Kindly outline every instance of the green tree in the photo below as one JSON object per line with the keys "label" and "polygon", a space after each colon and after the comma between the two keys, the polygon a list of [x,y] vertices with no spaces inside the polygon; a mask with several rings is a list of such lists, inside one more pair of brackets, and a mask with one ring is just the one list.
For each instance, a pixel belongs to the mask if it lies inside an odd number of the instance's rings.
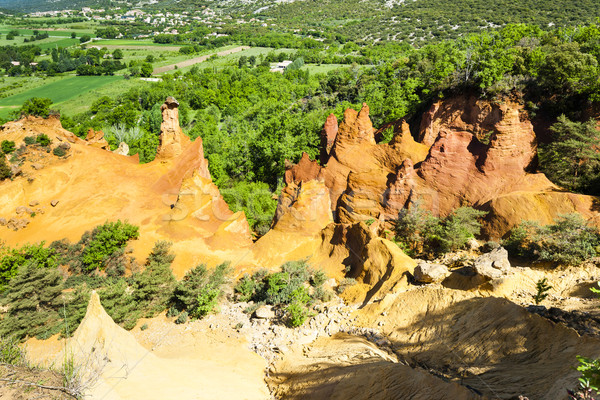
{"label": "green tree", "polygon": [[50,111],[50,107],[52,104],[52,100],[48,98],[42,98],[34,97],[27,100],[19,111],[19,115],[24,116],[29,115],[38,116],[46,118],[49,116]]}
{"label": "green tree", "polygon": [[4,155],[0,154],[0,181],[11,178],[12,177],[12,173],[11,169],[8,164]]}
{"label": "green tree", "polygon": [[14,141],[4,140],[3,140],[0,145],[0,148],[3,153],[9,155],[7,154],[11,154],[15,149],[16,148],[15,143]]}
{"label": "green tree", "polygon": [[172,302],[177,309],[188,313],[190,317],[195,319],[202,318],[208,314],[216,311],[219,298],[223,295],[223,291],[222,287],[227,281],[228,275],[231,271],[228,263],[224,263],[217,266],[210,274],[204,264],[200,265],[187,272],[183,279],[176,287],[173,293]]}
{"label": "green tree", "polygon": [[548,295],[547,291],[548,292],[551,288],[552,290],[552,286],[548,285],[547,281],[547,277],[539,280],[536,284],[536,288],[537,292],[534,296],[534,301],[536,305],[539,305]]}
{"label": "green tree", "polygon": [[102,269],[105,267],[104,262],[109,256],[115,252],[124,248],[129,240],[139,238],[139,228],[126,222],[118,221],[114,222],[108,222],[95,228],[91,233],[82,254],[82,262],[84,270],[88,272],[98,269]]}
{"label": "green tree", "polygon": [[123,59],[124,55],[122,50],[120,49],[115,49],[113,53],[113,58],[117,60]]}
{"label": "green tree", "polygon": [[144,63],[143,63],[141,68],[140,73],[142,77],[149,77],[152,75],[153,71],[153,69],[152,64],[146,62]]}
{"label": "green tree", "polygon": [[548,261],[563,265],[577,265],[589,258],[597,256],[600,243],[600,231],[583,219],[581,215],[577,213],[558,215],[553,224],[542,226],[535,222],[527,221],[512,229],[509,238],[505,240],[503,244],[512,256],[517,256],[540,261]]}
{"label": "green tree", "polygon": [[596,121],[592,120],[583,123],[571,121],[562,114],[551,128],[553,135],[551,143],[540,146],[539,153],[538,151],[541,168],[553,182],[571,191],[580,191],[592,194],[600,194],[600,189],[598,182],[600,171],[600,153],[596,150],[600,145],[600,132],[596,128]]}

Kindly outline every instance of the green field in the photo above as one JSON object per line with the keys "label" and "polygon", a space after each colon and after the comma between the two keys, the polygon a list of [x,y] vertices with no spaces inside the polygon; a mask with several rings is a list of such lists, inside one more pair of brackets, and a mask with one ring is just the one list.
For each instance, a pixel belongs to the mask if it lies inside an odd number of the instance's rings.
{"label": "green field", "polygon": [[[261,47],[252,47],[252,48],[217,58],[212,60],[208,60],[196,65],[201,68],[220,68],[228,66],[234,66],[238,64],[238,59],[242,56],[251,57],[249,56],[254,56],[258,59],[261,55],[264,56],[272,51],[276,54],[283,53],[293,53],[297,50],[284,48],[280,49],[277,49]],[[186,72],[195,66],[190,66],[188,67],[181,68],[177,71]],[[222,51],[222,47],[217,49],[211,50],[209,54]],[[238,47],[236,46],[227,46],[230,47]],[[195,58],[198,55],[194,55]],[[192,56],[187,58],[193,58]],[[169,71],[171,74],[173,71]]]}
{"label": "green field", "polygon": [[328,73],[330,71],[342,68],[349,68],[350,66],[351,65],[343,64],[320,64],[322,65],[314,64],[306,64],[301,68],[304,70],[308,70],[312,74],[324,73]]}
{"label": "green field", "polygon": [[91,106],[94,101],[101,97],[106,96],[110,97],[114,99],[123,93],[134,87],[140,87],[144,85],[150,85],[153,83],[143,81],[137,78],[133,78],[128,80],[122,78],[111,82],[100,87],[98,87],[59,103],[53,104],[52,108],[59,110],[61,114],[70,115],[75,115],[87,111]]}
{"label": "green field", "polygon": [[150,40],[143,40],[121,39],[114,39],[112,40],[99,40],[94,42],[94,44],[102,46],[106,45],[115,46],[142,46],[163,47],[182,47],[177,45],[171,44],[163,44],[155,43]]}
{"label": "green field", "polygon": [[92,90],[95,90],[112,83],[123,80],[122,76],[70,76],[60,80],[40,86],[0,100],[0,117],[6,117],[12,110],[21,106],[28,99],[34,97],[41,97],[50,98],[55,103],[65,102]]}

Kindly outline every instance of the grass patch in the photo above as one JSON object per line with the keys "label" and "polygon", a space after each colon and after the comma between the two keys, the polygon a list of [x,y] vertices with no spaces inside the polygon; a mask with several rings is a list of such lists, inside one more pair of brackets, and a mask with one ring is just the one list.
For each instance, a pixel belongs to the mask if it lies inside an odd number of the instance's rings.
{"label": "grass patch", "polygon": [[72,116],[89,110],[93,102],[99,98],[105,96],[115,98],[132,88],[144,85],[149,85],[152,83],[143,81],[137,78],[126,80],[119,76],[120,79],[115,80],[95,89],[88,91],[70,99],[53,105],[52,108],[61,111],[61,114],[65,113]]}
{"label": "grass patch", "polygon": [[93,45],[106,46],[138,46],[159,47],[180,47],[173,44],[161,44],[146,40],[121,39],[115,39],[113,40],[102,40],[94,41]]}
{"label": "grass patch", "polygon": [[27,100],[34,97],[50,98],[55,103],[61,103],[90,91],[118,81],[123,81],[123,77],[119,76],[69,76],[61,80],[53,82],[28,90],[22,92],[13,96],[0,99],[0,107],[5,107],[0,110],[0,117],[7,117],[12,110],[10,107],[20,106]]}

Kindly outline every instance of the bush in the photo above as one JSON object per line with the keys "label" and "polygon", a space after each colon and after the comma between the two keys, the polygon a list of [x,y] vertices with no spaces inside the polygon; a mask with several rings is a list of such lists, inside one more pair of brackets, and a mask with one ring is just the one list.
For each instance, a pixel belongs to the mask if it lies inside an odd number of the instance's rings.
{"label": "bush", "polygon": [[1,151],[5,154],[7,155],[13,153],[16,147],[14,141],[4,140],[3,140],[0,145]]}
{"label": "bush", "polygon": [[277,207],[277,200],[274,199],[274,193],[269,189],[269,185],[259,182],[239,182],[235,183],[231,182],[226,187],[221,189],[221,192],[225,201],[234,212],[243,211],[252,229],[260,236],[265,234],[270,228],[271,223]]}
{"label": "bush", "polygon": [[62,157],[66,155],[67,153],[65,149],[61,147],[57,147],[53,149],[53,154],[58,157]]}
{"label": "bush", "polygon": [[82,254],[82,260],[83,269],[88,272],[98,269],[104,269],[105,263],[108,257],[117,251],[124,248],[129,240],[139,238],[139,228],[126,222],[119,221],[113,222],[108,222],[95,228],[90,235]]}
{"label": "bush", "polygon": [[37,244],[26,244],[19,248],[9,248],[5,246],[0,246],[0,288],[4,287],[18,272],[20,268],[28,264],[33,264],[41,268],[54,268],[58,266],[59,257],[54,249],[44,247],[44,242]]}
{"label": "bush", "polygon": [[512,229],[509,238],[502,243],[511,255],[536,261],[549,261],[557,264],[576,265],[587,259],[597,256],[600,250],[600,232],[585,221],[580,214],[572,213],[573,214],[560,215],[553,224],[542,226],[535,222],[527,221]]}
{"label": "bush", "polygon": [[33,136],[26,136],[24,139],[25,144],[28,145],[32,145],[36,143],[36,138]]}
{"label": "bush", "polygon": [[12,176],[12,171],[5,159],[4,155],[0,154],[0,181],[11,178]]}
{"label": "bush", "polygon": [[552,286],[548,285],[547,281],[547,277],[539,280],[536,284],[536,293],[533,298],[536,305],[539,305],[548,295],[547,291],[548,292],[551,288],[552,290]]}
{"label": "bush", "polygon": [[285,310],[288,325],[292,327],[298,327],[304,324],[306,320],[310,315],[305,306],[301,303],[297,302],[293,302],[286,307]]}
{"label": "bush", "polygon": [[247,275],[241,278],[235,287],[234,292],[238,301],[253,301],[257,303],[264,303],[279,307],[284,310],[287,323],[293,327],[302,325],[310,315],[307,306],[318,300],[329,300],[333,294],[329,291],[325,290],[322,286],[327,279],[326,273],[319,271],[314,271],[303,261],[294,261],[281,265],[281,271],[270,274],[266,271],[262,270],[255,273],[251,276]]}
{"label": "bush", "polygon": [[336,289],[337,293],[341,294],[349,287],[357,284],[357,281],[353,278],[344,278],[339,284]]}
{"label": "bush", "polygon": [[0,336],[11,336],[17,339],[36,336],[42,337],[60,332],[60,316],[57,311],[62,305],[62,278],[56,269],[48,270],[41,268],[36,263],[29,263],[22,268],[18,274],[11,279],[2,300],[3,305],[9,309],[0,323]]}
{"label": "bush", "polygon": [[198,319],[216,311],[219,298],[223,295],[222,286],[227,282],[227,276],[230,272],[229,263],[224,263],[217,266],[210,275],[206,266],[202,264],[187,272],[184,278],[176,287],[173,293],[172,301],[174,305],[178,310],[187,311],[187,314],[193,319]]}
{"label": "bush", "polygon": [[600,395],[600,359],[593,359],[581,356],[577,356],[577,360],[578,360],[580,364],[576,369],[581,372],[582,376],[579,378],[580,386],[584,389],[590,389]]}
{"label": "bush", "polygon": [[478,219],[486,215],[485,212],[476,210],[470,207],[460,207],[443,219],[434,216],[431,212],[421,209],[418,203],[412,207],[401,211],[395,225],[396,240],[400,247],[411,257],[419,256],[428,258],[452,251],[456,251],[464,248],[468,241],[480,232],[481,225]]}
{"label": "bush", "polygon": [[48,98],[39,98],[35,97],[25,101],[22,107],[19,111],[19,115],[24,116],[31,115],[46,118],[50,115],[50,107],[52,104],[52,100]]}
{"label": "bush", "polygon": [[157,241],[154,246],[146,262],[146,266],[144,271],[133,276],[133,299],[138,303],[140,308],[144,310],[143,317],[151,317],[167,308],[169,302],[177,282],[170,267],[175,257],[170,251],[171,243],[164,241]]}
{"label": "bush", "polygon": [[0,337],[0,364],[5,364],[19,366],[27,364],[26,352],[19,347],[19,342],[13,338]]}
{"label": "bush", "polygon": [[182,311],[184,312],[181,312],[175,321],[176,324],[183,324],[187,322],[188,317],[188,313],[186,311]]}
{"label": "bush", "polygon": [[38,134],[36,138],[36,143],[43,147],[49,146],[51,142],[51,139],[45,134]]}

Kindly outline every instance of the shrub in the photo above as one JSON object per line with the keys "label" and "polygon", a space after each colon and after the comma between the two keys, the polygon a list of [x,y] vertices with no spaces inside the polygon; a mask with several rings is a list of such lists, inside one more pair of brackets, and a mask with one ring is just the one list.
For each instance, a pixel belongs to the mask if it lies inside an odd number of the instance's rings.
{"label": "shrub", "polygon": [[173,317],[178,316],[180,312],[179,312],[175,306],[171,306],[168,310],[166,314],[167,317]]}
{"label": "shrub", "polygon": [[[598,289],[593,287],[589,289],[594,293],[599,295],[600,297],[600,289]],[[598,286],[600,287],[600,282],[598,282]]]}
{"label": "shrub", "polygon": [[27,359],[25,351],[19,347],[19,342],[13,338],[0,337],[0,364],[5,364],[19,366],[27,364]]}
{"label": "shrub", "polygon": [[126,222],[119,221],[113,222],[108,222],[95,228],[91,233],[83,251],[81,260],[83,265],[83,269],[88,272],[98,269],[104,269],[106,259],[116,251],[124,248],[129,240],[139,238],[139,228]]}
{"label": "shrub", "polygon": [[288,325],[292,327],[298,327],[304,324],[306,320],[310,315],[308,311],[304,305],[298,302],[293,302],[286,307],[285,310]]}
{"label": "shrub", "polygon": [[176,324],[183,324],[187,322],[188,317],[188,313],[186,311],[182,311],[184,312],[181,312],[175,321]]}
{"label": "shrub", "polygon": [[56,333],[60,332],[60,316],[57,311],[62,305],[61,295],[62,291],[62,278],[56,269],[47,270],[40,268],[36,263],[28,263],[9,282],[2,300],[3,305],[7,306],[8,310],[4,317],[0,322],[0,336],[12,336],[18,339],[35,336],[42,337]]}
{"label": "shrub", "polygon": [[25,144],[28,145],[32,145],[36,143],[36,138],[33,136],[26,136],[24,139]]}
{"label": "shrub", "polygon": [[594,391],[598,394],[600,394],[600,359],[593,359],[581,356],[576,357],[580,364],[576,369],[583,375],[579,378],[580,386],[584,389],[590,389]]}
{"label": "shrub", "polygon": [[357,284],[357,281],[353,278],[344,278],[339,284],[336,289],[337,293],[341,294],[349,287]]}
{"label": "shrub", "polygon": [[12,177],[12,173],[11,169],[5,159],[4,155],[0,154],[0,181],[11,178]]}
{"label": "shrub", "polygon": [[3,140],[0,145],[1,151],[5,154],[11,154],[15,149],[15,141]]}
{"label": "shrub", "polygon": [[230,272],[229,263],[219,264],[210,275],[205,265],[199,265],[186,273],[185,277],[176,287],[173,293],[172,301],[175,307],[179,310],[187,311],[187,314],[193,319],[198,319],[216,311],[219,298],[223,295],[222,286],[227,282],[227,276]]}
{"label": "shrub", "polygon": [[401,211],[395,225],[396,241],[400,247],[412,257],[417,256],[430,257],[464,248],[468,240],[479,234],[481,225],[478,219],[486,215],[485,212],[476,210],[470,207],[460,207],[443,219],[434,216],[431,212],[421,209],[418,203],[412,207]]}
{"label": "shrub", "polygon": [[45,134],[38,134],[36,138],[36,143],[43,147],[49,146],[51,142],[51,139]]}
{"label": "shrub", "polygon": [[534,300],[536,305],[540,304],[548,295],[548,291],[553,287],[547,284],[547,278],[544,278],[539,280],[536,284],[536,288],[537,292],[534,296]]}
{"label": "shrub", "polygon": [[176,280],[170,267],[175,257],[170,251],[171,243],[164,241],[157,241],[154,246],[146,262],[146,266],[144,271],[133,276],[133,300],[137,302],[139,306],[144,312],[144,317],[152,317],[156,314],[166,309],[176,284]]}
{"label": "shrub", "polygon": [[67,153],[65,149],[61,147],[55,147],[53,150],[53,154],[58,157],[62,157],[66,155]]}
{"label": "shrub", "polygon": [[42,117],[47,118],[50,112],[50,107],[52,103],[52,100],[48,98],[39,98],[35,97],[29,99],[25,101],[22,107],[19,111],[19,114],[22,116],[30,115]]}
{"label": "shrub", "polygon": [[44,247],[44,242],[37,244],[26,244],[19,248],[9,248],[5,246],[0,246],[0,289],[4,286],[17,274],[19,269],[27,264],[33,264],[40,268],[55,268],[58,264],[59,258],[54,249]]}
{"label": "shrub", "polygon": [[265,234],[270,228],[271,223],[277,207],[277,200],[274,199],[273,192],[269,189],[269,185],[261,182],[238,182],[236,183],[230,182],[229,185],[221,190],[224,199],[234,212],[240,211],[244,211],[249,224],[256,233],[260,236]]}
{"label": "shrub", "polygon": [[257,303],[264,303],[279,307],[284,310],[287,323],[293,327],[301,325],[310,316],[307,306],[318,300],[326,301],[331,299],[332,293],[321,286],[328,279],[323,271],[314,271],[303,261],[294,261],[281,265],[281,271],[270,274],[263,270],[257,272],[251,276],[246,275],[240,279],[234,289],[235,295],[239,301],[253,301]]}
{"label": "shrub", "polygon": [[589,258],[597,256],[600,249],[600,233],[596,228],[591,226],[577,213],[558,216],[553,224],[541,226],[537,223],[529,221],[524,222],[512,230],[508,239],[503,243],[511,255],[531,259],[537,261],[549,261],[557,264],[576,265]]}

